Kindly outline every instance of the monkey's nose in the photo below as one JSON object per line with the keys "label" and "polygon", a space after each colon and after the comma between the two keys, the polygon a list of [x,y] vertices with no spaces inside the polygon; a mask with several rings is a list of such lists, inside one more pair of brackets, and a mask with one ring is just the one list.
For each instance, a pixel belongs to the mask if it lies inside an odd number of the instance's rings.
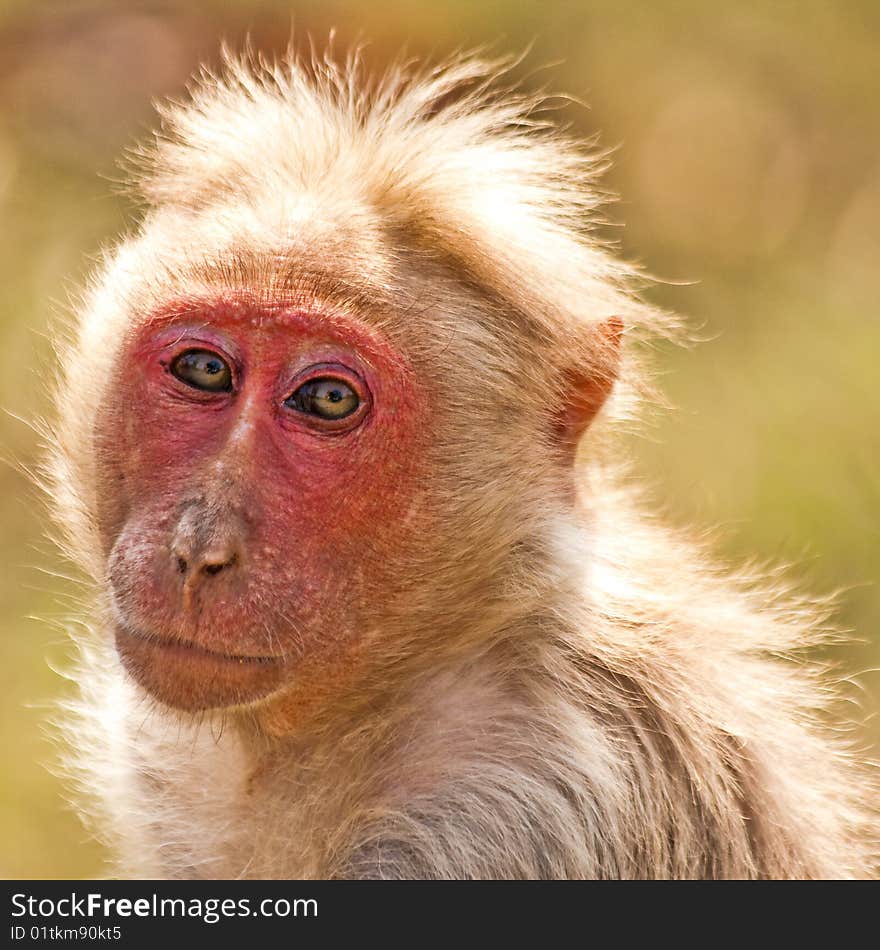
{"label": "monkey's nose", "polygon": [[244,540],[243,527],[240,516],[235,511],[206,512],[204,504],[190,503],[184,508],[170,544],[170,553],[178,573],[182,577],[184,604],[188,606],[196,591],[215,576],[233,572],[236,565],[240,564]]}
{"label": "monkey's nose", "polygon": [[213,545],[201,551],[184,551],[178,546],[174,553],[178,572],[182,575],[184,604],[188,607],[194,594],[201,585],[209,581],[214,576],[233,568],[239,560],[238,551],[231,545]]}

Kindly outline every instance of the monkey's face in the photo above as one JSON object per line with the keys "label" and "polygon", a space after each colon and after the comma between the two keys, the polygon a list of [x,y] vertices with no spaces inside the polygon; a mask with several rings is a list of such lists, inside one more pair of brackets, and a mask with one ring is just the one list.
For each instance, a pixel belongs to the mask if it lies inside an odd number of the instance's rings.
{"label": "monkey's face", "polygon": [[319,670],[324,681],[382,624],[382,605],[393,597],[402,564],[419,526],[419,468],[426,421],[422,396],[403,357],[378,334],[343,314],[259,306],[241,297],[203,303],[177,302],[149,319],[120,347],[107,397],[99,412],[99,526],[106,550],[117,649],[127,669],[148,691],[172,707],[193,710],[248,704],[276,692],[303,670]]}

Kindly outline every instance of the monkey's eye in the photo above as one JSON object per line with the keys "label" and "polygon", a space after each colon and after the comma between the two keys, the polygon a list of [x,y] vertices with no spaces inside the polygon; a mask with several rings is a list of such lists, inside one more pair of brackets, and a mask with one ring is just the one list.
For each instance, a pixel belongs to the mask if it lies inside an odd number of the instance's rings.
{"label": "monkey's eye", "polygon": [[171,362],[170,371],[175,377],[193,388],[210,392],[230,392],[232,388],[232,372],[225,360],[215,353],[205,350],[194,349],[183,352]]}
{"label": "monkey's eye", "polygon": [[343,419],[353,414],[361,404],[360,398],[351,386],[341,379],[330,377],[319,377],[310,379],[297,388],[285,401],[286,406],[300,412],[326,420],[334,421]]}

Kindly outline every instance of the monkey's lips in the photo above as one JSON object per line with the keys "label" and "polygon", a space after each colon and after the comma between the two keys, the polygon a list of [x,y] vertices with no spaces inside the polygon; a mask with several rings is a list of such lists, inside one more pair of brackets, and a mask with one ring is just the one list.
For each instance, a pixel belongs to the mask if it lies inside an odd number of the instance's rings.
{"label": "monkey's lips", "polygon": [[274,692],[284,680],[285,656],[255,656],[228,654],[213,651],[196,644],[177,640],[170,640],[139,632],[126,625],[118,624],[115,631],[116,649],[128,673],[146,690],[166,705],[185,711],[196,711],[245,705],[255,702]]}

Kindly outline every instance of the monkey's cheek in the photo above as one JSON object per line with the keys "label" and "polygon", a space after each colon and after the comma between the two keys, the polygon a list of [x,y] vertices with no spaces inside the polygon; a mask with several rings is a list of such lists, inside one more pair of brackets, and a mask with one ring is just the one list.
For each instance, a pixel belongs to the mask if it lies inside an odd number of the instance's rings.
{"label": "monkey's cheek", "polygon": [[281,687],[285,680],[285,660],[281,657],[245,657],[227,656],[194,646],[157,640],[117,627],[115,634],[116,650],[126,671],[142,688],[165,705],[182,711],[193,712],[249,705],[270,695]]}

